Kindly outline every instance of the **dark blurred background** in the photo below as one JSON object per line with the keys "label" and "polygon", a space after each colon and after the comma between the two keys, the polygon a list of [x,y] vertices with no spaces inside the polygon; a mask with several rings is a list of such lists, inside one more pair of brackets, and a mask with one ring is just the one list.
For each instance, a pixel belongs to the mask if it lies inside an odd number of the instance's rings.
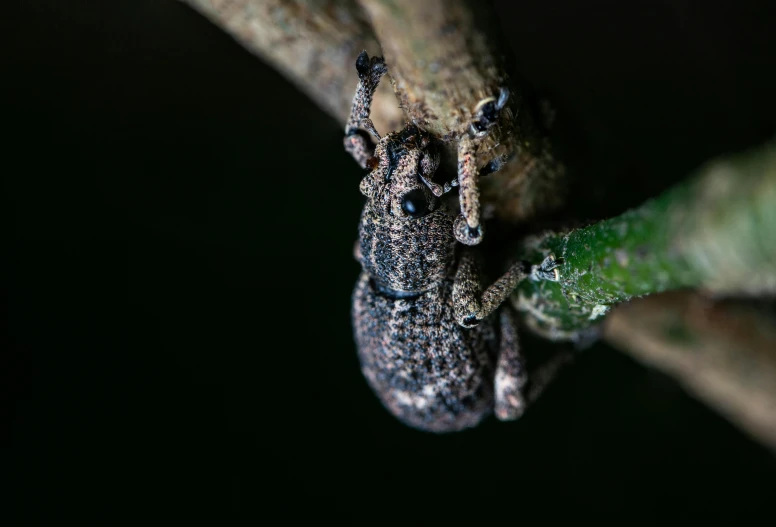
{"label": "dark blurred background", "polygon": [[[359,270],[351,255],[361,203],[358,182],[361,172],[341,149],[342,124],[329,118],[276,73],[190,9],[173,1],[145,0],[104,2],[39,0],[2,7],[4,195],[10,215],[4,286],[8,303],[8,342],[2,354],[4,473],[13,490],[4,497],[29,519],[40,514],[192,516],[251,508],[328,519],[334,506],[342,519],[422,519],[414,509],[424,508],[440,521],[447,516],[514,523],[563,517],[685,518],[772,513],[776,457],[690,397],[678,384],[600,343],[589,349],[524,418],[508,425],[491,420],[468,432],[440,437],[406,429],[382,409],[360,375],[350,329],[350,294]],[[654,194],[710,156],[756,143],[776,132],[775,7],[765,0],[708,5],[683,1],[496,2],[519,71],[554,98],[577,130],[580,173],[601,180],[598,209],[611,215]]]}

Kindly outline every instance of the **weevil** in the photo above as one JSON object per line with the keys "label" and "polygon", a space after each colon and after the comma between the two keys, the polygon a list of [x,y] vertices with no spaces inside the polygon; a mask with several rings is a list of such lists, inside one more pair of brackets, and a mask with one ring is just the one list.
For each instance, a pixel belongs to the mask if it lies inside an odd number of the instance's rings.
{"label": "weevil", "polygon": [[[368,173],[360,183],[360,192],[366,197],[354,255],[363,268],[353,293],[352,320],[361,368],[365,378],[385,407],[406,425],[431,432],[452,432],[475,426],[491,412],[500,420],[517,419],[541,390],[540,384],[529,385],[512,311],[504,301],[523,278],[557,280],[559,263],[550,256],[537,266],[522,261],[513,264],[499,279],[482,291],[481,264],[477,249],[469,246],[481,236],[481,228],[468,225],[465,210],[459,215],[439,197],[455,185],[440,185],[432,180],[440,162],[433,138],[414,123],[381,138],[369,118],[372,97],[381,77],[388,71],[382,58],[361,53],[356,62],[359,82],[345,134],[345,148]],[[480,105],[468,136],[486,133],[505,97],[503,89],[498,96]],[[541,377],[550,378],[546,372],[557,370],[557,363],[549,363]],[[379,139],[374,148],[363,130]]]}

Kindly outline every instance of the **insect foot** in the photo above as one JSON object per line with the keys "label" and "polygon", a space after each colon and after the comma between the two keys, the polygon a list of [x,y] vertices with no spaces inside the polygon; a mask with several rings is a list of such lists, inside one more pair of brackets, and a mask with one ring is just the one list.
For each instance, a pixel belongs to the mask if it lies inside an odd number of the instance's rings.
{"label": "insect foot", "polygon": [[491,128],[497,124],[501,110],[506,106],[510,91],[506,88],[501,88],[498,97],[490,97],[478,102],[473,111],[473,119],[469,126],[466,134],[460,139],[458,147],[458,177],[461,212],[461,221],[456,223],[465,222],[466,228],[461,224],[456,226],[455,235],[457,240],[466,245],[475,245],[480,243],[483,237],[479,195],[479,174],[476,165],[476,151],[481,141],[488,133]]}
{"label": "insect foot", "polygon": [[478,227],[473,228],[468,225],[463,215],[459,215],[455,221],[453,227],[455,238],[462,243],[470,246],[479,244],[482,241],[484,233],[482,224],[477,226]]}
{"label": "insect foot", "polygon": [[501,87],[498,98],[490,97],[482,100],[476,105],[473,113],[475,117],[469,128],[469,132],[472,137],[482,137],[486,135],[489,129],[497,123],[499,113],[505,106],[510,94],[508,88]]}
{"label": "insect foot", "polygon": [[530,276],[531,280],[536,281],[546,280],[559,282],[560,276],[559,267],[564,263],[563,259],[556,259],[554,255],[551,254],[544,259],[539,265],[534,265],[531,267]]}
{"label": "insect foot", "polygon": [[359,82],[353,102],[349,119],[346,125],[344,142],[346,151],[352,156],[362,168],[367,168],[373,158],[373,148],[368,138],[361,129],[365,130],[379,140],[380,136],[369,117],[374,94],[383,75],[387,72],[387,68],[382,57],[369,57],[366,51],[362,51],[356,61],[356,68],[359,78]]}

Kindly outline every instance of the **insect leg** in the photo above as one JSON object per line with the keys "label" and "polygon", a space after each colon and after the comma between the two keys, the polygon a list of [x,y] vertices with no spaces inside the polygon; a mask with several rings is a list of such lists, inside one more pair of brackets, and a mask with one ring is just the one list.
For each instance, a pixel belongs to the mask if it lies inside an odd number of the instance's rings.
{"label": "insect leg", "polygon": [[490,97],[479,102],[474,111],[474,117],[466,133],[459,141],[457,154],[458,160],[458,177],[461,214],[457,219],[454,228],[456,239],[460,242],[467,245],[476,245],[482,240],[483,234],[480,215],[479,188],[478,182],[479,174],[476,165],[476,148],[481,140],[498,121],[500,111],[505,107],[509,97],[509,89],[501,88],[498,97]]}
{"label": "insect leg", "polygon": [[499,354],[497,362],[494,385],[495,397],[495,416],[502,421],[518,419],[524,412],[528,402],[524,393],[524,389],[528,381],[528,377],[525,367],[523,358],[520,352],[515,320],[508,306],[504,306],[500,311],[500,333]]}
{"label": "insect leg", "polygon": [[536,401],[542,394],[547,387],[557,376],[563,367],[573,361],[573,353],[566,351],[561,351],[534,369],[530,370],[530,381],[524,392],[526,401],[529,405]]}
{"label": "insect leg", "polygon": [[369,57],[366,51],[362,51],[356,61],[356,67],[359,77],[359,81],[353,101],[350,116],[345,128],[345,137],[344,142],[345,148],[362,168],[367,168],[369,159],[372,158],[374,149],[361,129],[365,130],[380,140],[380,137],[369,117],[373,97],[382,76],[387,72],[387,68],[382,57]]}
{"label": "insect leg", "polygon": [[454,227],[455,236],[458,241],[466,245],[476,245],[482,240],[483,232],[480,222],[480,209],[478,180],[479,176],[476,166],[476,146],[475,139],[467,135],[460,140],[458,147],[458,179],[461,214],[456,220]]}
{"label": "insect leg", "polygon": [[473,327],[497,309],[523,278],[530,276],[531,266],[525,262],[519,262],[511,266],[508,271],[492,284],[483,292],[481,292],[480,273],[480,266],[477,260],[477,255],[472,249],[466,249],[463,253],[459,261],[454,280],[452,293],[455,319],[462,327]]}
{"label": "insect leg", "polygon": [[500,312],[500,344],[494,384],[495,400],[495,415],[500,421],[514,420],[520,417],[528,406],[532,405],[558,375],[562,368],[573,360],[573,354],[567,351],[561,351],[535,368],[527,370],[525,361],[520,351],[514,314],[509,306],[503,306]]}

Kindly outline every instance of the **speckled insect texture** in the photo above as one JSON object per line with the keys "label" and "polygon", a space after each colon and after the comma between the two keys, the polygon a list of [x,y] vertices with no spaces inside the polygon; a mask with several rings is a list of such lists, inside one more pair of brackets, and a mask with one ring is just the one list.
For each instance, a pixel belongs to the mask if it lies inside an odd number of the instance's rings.
{"label": "speckled insect texture", "polygon": [[[440,183],[434,181],[439,162],[434,139],[413,124],[381,138],[369,119],[369,106],[378,82],[387,71],[383,59],[360,54],[356,62],[359,81],[350,118],[345,129],[345,149],[368,171],[359,188],[367,199],[360,221],[356,257],[363,269],[353,294],[352,321],[363,375],[386,408],[406,425],[433,432],[450,432],[474,426],[493,411],[500,420],[516,419],[540,389],[527,393],[528,380],[519,347],[514,319],[504,300],[523,278],[553,279],[555,262],[548,259],[538,266],[519,261],[484,291],[478,251],[468,246],[478,243],[482,235],[475,175],[459,161],[458,177],[461,193],[461,213],[452,210],[440,197],[456,185],[452,182]],[[470,131],[461,141],[470,145],[485,133],[509,94],[504,90],[496,96],[481,103]],[[379,140],[374,148],[364,130]]]}

